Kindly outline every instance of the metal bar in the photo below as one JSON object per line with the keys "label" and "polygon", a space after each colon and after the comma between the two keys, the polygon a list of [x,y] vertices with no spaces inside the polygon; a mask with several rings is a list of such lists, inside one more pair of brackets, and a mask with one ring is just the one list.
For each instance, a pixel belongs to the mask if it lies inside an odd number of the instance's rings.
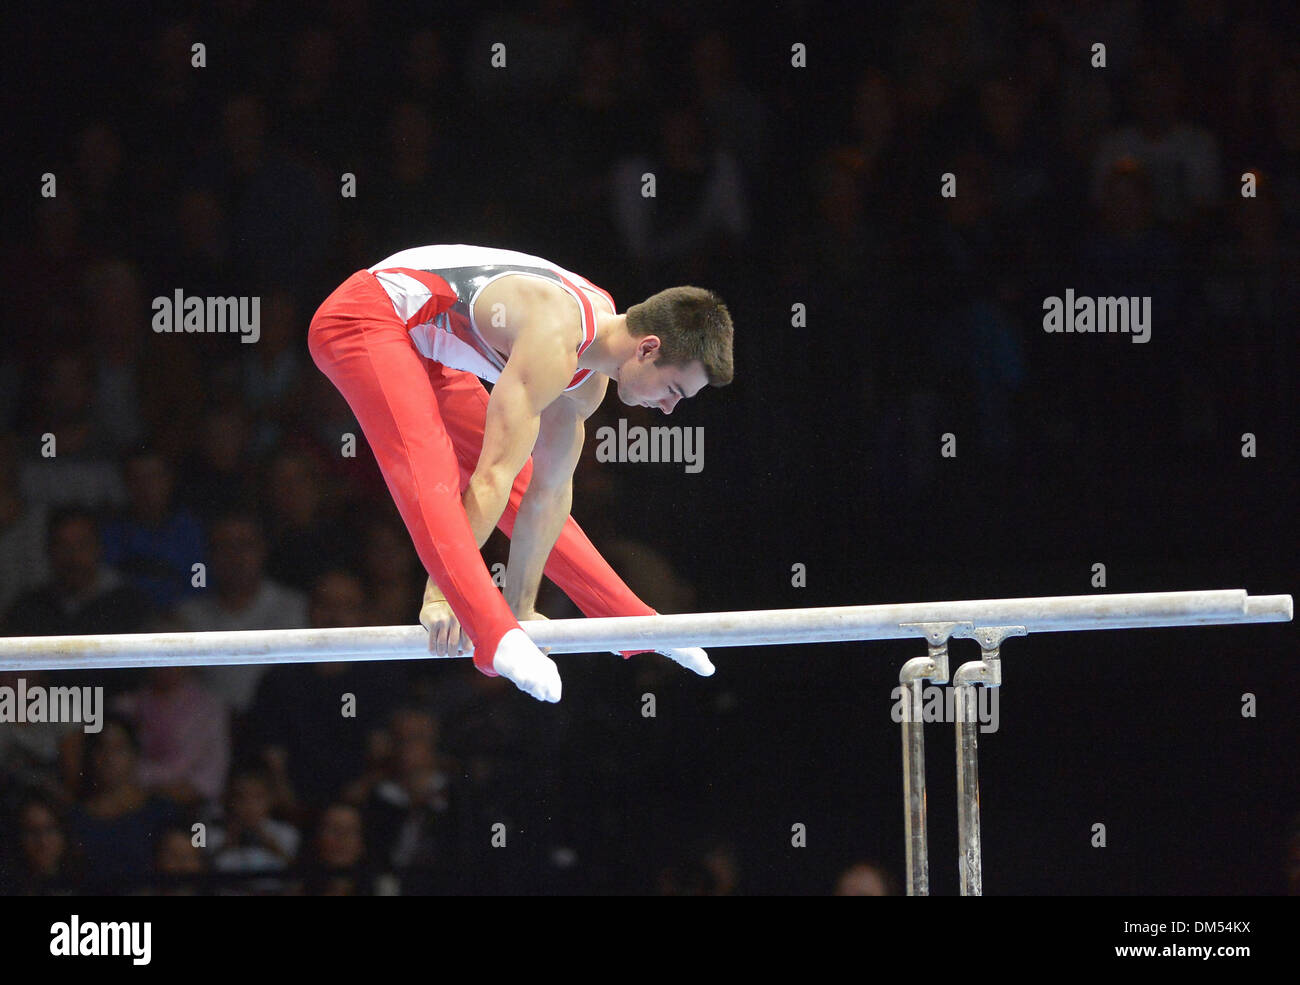
{"label": "metal bar", "polygon": [[[1248,597],[1244,589],[939,602],[628,617],[532,621],[520,624],[536,644],[556,654],[695,646],[748,646],[908,638],[925,634],[913,624],[948,621],[970,622],[975,626],[1018,623],[1030,633],[1290,621],[1293,609],[1290,595]],[[70,669],[429,658],[426,633],[418,626],[251,631],[0,638],[0,670]]]}

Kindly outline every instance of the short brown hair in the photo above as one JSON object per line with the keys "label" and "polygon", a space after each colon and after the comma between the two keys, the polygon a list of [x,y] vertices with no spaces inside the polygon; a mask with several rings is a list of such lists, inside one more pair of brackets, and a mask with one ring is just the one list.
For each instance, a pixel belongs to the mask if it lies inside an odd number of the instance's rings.
{"label": "short brown hair", "polygon": [[635,339],[654,334],[662,342],[655,365],[686,366],[695,360],[701,363],[711,386],[720,387],[729,384],[733,377],[733,325],[727,307],[717,295],[705,289],[691,286],[680,286],[666,289],[629,308],[626,313],[628,333]]}

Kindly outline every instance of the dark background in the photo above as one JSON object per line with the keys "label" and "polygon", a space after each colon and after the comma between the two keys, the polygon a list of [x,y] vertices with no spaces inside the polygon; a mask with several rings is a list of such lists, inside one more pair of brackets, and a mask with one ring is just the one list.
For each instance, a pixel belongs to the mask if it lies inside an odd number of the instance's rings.
{"label": "dark background", "polygon": [[[1300,72],[1295,4],[1258,1],[788,4],[758,15],[746,4],[455,3],[215,3],[184,17],[137,5],[119,14],[56,3],[9,12],[4,263],[7,344],[0,353],[0,559],[6,634],[217,628],[187,585],[192,561],[211,562],[215,579],[270,579],[298,626],[414,622],[424,576],[368,453],[340,458],[340,435],[360,431],[305,349],[313,310],[349,274],[409,245],[466,242],[540,254],[608,288],[621,309],[672,283],[706,285],[727,300],[736,326],[736,382],[683,404],[667,423],[609,399],[587,430],[618,420],[704,427],[705,467],[596,463],[592,439],[575,481],[574,515],[640,596],[663,612],[1235,587],[1262,594],[1295,592],[1296,308],[1300,269]],[[160,892],[187,878],[206,891],[319,892],[415,892],[830,893],[849,864],[870,860],[897,886],[903,877],[900,748],[889,693],[917,642],[714,651],[718,675],[702,681],[655,657],[563,656],[564,702],[544,707],[463,663],[359,665],[336,687],[307,667],[276,671],[244,708],[227,709],[203,676],[176,685],[224,724],[218,757],[236,771],[266,768],[268,747],[290,750],[273,813],[302,835],[298,862],[274,884],[216,875],[212,857],[162,833],[220,819],[225,779],[201,791],[155,783],[113,842],[96,813],[95,742],[0,744],[0,880],[8,892]],[[1293,628],[1261,626],[1042,636],[1007,643],[1000,731],[980,742],[987,893],[1284,893],[1300,879]],[[150,301],[176,291],[262,297],[262,340],[152,333]],[[1042,300],[1065,292],[1152,297],[1152,339],[1043,333]],[[951,728],[930,729],[931,878],[935,893],[956,891]],[[46,683],[105,684],[113,697],[160,693],[165,681],[127,672],[46,675]],[[148,752],[185,739],[137,719]],[[538,608],[555,619],[575,613],[550,585]],[[402,799],[404,782],[438,788],[424,808]],[[337,722],[339,691],[358,693],[358,719]],[[34,864],[31,828],[43,828],[52,868]],[[657,198],[637,195],[644,171],[657,174]],[[957,199],[939,197],[942,173],[957,175]],[[1258,175],[1258,198],[1240,196],[1243,172]],[[508,849],[488,845],[495,822],[508,827]],[[507,68],[487,66],[496,41],[507,45]],[[62,561],[45,548],[45,531],[64,537]],[[207,68],[190,67],[193,42],[206,44]],[[1090,67],[1092,43],[1107,45],[1107,67]],[[1258,718],[1240,715],[1243,693],[1258,696]],[[792,824],[807,825],[807,848],[791,848]],[[1108,848],[1090,847],[1093,824],[1106,824]],[[39,195],[44,172],[57,176],[57,198]],[[657,718],[641,718],[643,693],[656,694]],[[339,196],[342,174],[356,175],[356,198]],[[790,66],[794,43],[807,45],[807,68]],[[957,457],[940,456],[942,434],[956,435]],[[45,433],[58,438],[57,458],[40,457]],[[330,818],[349,831],[324,848]]]}

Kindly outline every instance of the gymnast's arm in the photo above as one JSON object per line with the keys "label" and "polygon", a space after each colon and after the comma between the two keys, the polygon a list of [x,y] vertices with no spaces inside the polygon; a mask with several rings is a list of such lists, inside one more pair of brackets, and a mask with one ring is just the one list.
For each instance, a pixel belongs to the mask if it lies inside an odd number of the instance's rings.
{"label": "gymnast's arm", "polygon": [[541,413],[560,397],[576,370],[577,358],[570,343],[578,317],[571,298],[560,292],[552,293],[539,289],[546,285],[542,283],[521,287],[514,307],[527,311],[508,359],[491,394],[487,407],[483,444],[476,468],[462,498],[478,547],[482,548],[503,514],[516,478],[534,450],[541,428]]}
{"label": "gymnast's arm", "polygon": [[523,620],[535,617],[534,605],[547,559],[569,517],[572,504],[573,474],[581,454],[585,434],[582,413],[575,401],[561,396],[542,413],[539,436],[533,452],[533,467],[529,484],[520,503],[512,534],[504,587],[505,598],[518,619]]}

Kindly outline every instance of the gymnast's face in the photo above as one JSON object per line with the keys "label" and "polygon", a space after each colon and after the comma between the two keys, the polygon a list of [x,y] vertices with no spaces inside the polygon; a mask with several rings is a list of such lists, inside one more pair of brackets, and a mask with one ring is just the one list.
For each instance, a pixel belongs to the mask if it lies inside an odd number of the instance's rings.
{"label": "gymnast's face", "polygon": [[634,355],[621,365],[617,385],[619,398],[625,405],[657,408],[668,416],[680,400],[694,396],[708,384],[707,375],[700,361],[694,361],[685,366],[671,366],[656,362],[660,342],[656,336],[649,335],[640,339]]}

